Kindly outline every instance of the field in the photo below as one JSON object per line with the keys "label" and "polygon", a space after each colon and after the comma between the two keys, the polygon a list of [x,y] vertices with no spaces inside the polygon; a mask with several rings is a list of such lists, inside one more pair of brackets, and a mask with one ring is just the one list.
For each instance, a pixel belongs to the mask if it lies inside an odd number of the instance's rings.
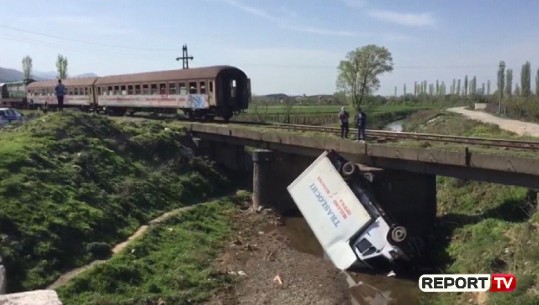
{"label": "field", "polygon": [[[484,305],[535,304],[539,296],[539,279],[537,275],[539,270],[539,240],[537,232],[539,228],[539,214],[536,210],[537,193],[524,188],[474,181],[469,181],[439,176],[437,182],[438,216],[433,260],[439,267],[441,273],[487,273],[508,272],[517,274],[517,291],[510,294],[440,294],[424,295],[424,304],[479,304]],[[484,124],[466,119],[458,115],[445,113],[441,114],[429,111],[416,114],[404,126],[406,131],[431,132],[469,136],[516,137],[516,135],[501,130],[496,126]]]}

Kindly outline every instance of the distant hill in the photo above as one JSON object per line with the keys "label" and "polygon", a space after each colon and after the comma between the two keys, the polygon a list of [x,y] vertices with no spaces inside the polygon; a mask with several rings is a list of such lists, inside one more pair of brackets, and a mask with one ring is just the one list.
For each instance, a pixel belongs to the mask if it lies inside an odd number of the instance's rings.
{"label": "distant hill", "polygon": [[[5,82],[18,81],[23,80],[24,76],[23,72],[13,69],[9,69],[0,67],[0,82]],[[32,73],[33,79],[38,80],[55,79],[57,74],[56,72],[51,71],[47,72],[33,71]],[[79,75],[69,76],[75,78],[84,77],[97,77],[96,73],[85,73]]]}
{"label": "distant hill", "polygon": [[0,67],[0,82],[7,82],[14,81],[18,81],[23,79],[23,73],[19,71],[12,69],[8,69]]}

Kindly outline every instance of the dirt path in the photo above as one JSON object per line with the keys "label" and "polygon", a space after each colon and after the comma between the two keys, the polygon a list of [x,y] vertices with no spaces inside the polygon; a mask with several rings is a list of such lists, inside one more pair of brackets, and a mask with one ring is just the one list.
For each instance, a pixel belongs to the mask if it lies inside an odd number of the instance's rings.
{"label": "dirt path", "polygon": [[453,108],[447,108],[448,111],[461,114],[471,119],[477,120],[486,123],[496,124],[502,129],[509,131],[514,132],[522,136],[528,136],[539,137],[539,124],[530,123],[521,121],[501,118],[495,116],[482,111],[476,111],[464,109],[467,107],[455,107]]}
{"label": "dirt path", "polygon": [[[164,221],[182,212],[187,211],[202,204],[196,204],[180,208],[167,212],[156,218],[150,221],[148,225],[143,225],[138,228],[127,240],[118,244],[113,247],[112,252],[113,255],[117,255],[129,245],[133,241],[141,237],[146,232],[150,225],[156,224]],[[49,285],[46,289],[56,289],[62,286],[81,273],[97,265],[104,263],[109,260],[96,260],[86,265],[72,270],[71,270],[61,275],[53,284]]]}

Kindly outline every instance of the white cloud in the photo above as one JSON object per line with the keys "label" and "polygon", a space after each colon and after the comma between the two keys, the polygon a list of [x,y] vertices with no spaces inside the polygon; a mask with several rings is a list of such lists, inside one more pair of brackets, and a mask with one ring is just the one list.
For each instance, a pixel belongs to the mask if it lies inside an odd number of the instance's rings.
{"label": "white cloud", "polygon": [[402,25],[411,26],[427,26],[435,24],[434,18],[433,18],[430,13],[422,13],[418,14],[412,13],[403,13],[391,11],[381,10],[372,10],[368,12],[370,16],[386,21]]}
{"label": "white cloud", "polygon": [[363,36],[370,36],[370,34],[366,34],[348,31],[333,30],[309,26],[295,25],[293,21],[297,15],[296,13],[285,8],[281,7],[280,10],[285,11],[286,18],[277,17],[263,10],[250,6],[244,4],[237,0],[218,0],[235,7],[248,13],[270,21],[276,24],[281,28],[303,33],[310,33],[319,35],[338,36],[352,37]]}
{"label": "white cloud", "polygon": [[368,5],[366,0],[340,0],[343,2],[349,7],[354,8],[362,8]]}

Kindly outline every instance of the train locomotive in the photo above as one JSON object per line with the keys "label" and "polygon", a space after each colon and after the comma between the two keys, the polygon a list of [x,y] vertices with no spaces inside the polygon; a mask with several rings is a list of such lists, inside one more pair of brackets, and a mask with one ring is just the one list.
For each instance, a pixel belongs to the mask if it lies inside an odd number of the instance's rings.
{"label": "train locomotive", "polygon": [[27,85],[34,80],[28,80],[26,81],[19,81],[0,83],[0,107],[8,107],[20,109],[24,109],[28,107],[27,98]]}
{"label": "train locomotive", "polygon": [[[82,110],[116,115],[133,114],[137,112],[147,112],[176,114],[179,110],[192,119],[199,119],[210,120],[216,117],[221,117],[227,121],[232,117],[248,108],[251,98],[250,80],[242,70],[232,66],[223,65],[179,70],[159,71],[98,77],[75,78],[62,80],[66,88],[66,94],[64,98],[64,108],[75,107]],[[26,103],[29,108],[53,109],[57,107],[57,101],[54,90],[58,80],[33,81],[26,86]]]}

